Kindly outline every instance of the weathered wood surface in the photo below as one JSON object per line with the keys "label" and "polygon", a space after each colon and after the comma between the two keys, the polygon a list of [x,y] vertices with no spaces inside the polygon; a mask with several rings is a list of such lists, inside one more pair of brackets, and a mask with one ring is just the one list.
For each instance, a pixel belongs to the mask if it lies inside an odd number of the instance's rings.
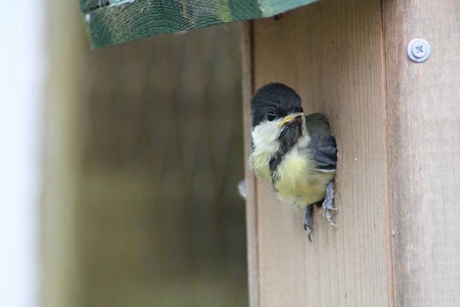
{"label": "weathered wood surface", "polygon": [[388,273],[387,268],[385,200],[385,142],[381,53],[380,1],[327,1],[283,15],[279,21],[271,19],[256,21],[254,26],[253,65],[256,89],[270,80],[284,82],[297,90],[303,99],[305,112],[323,112],[328,115],[339,145],[339,168],[337,176],[336,205],[339,209],[336,219],[337,229],[330,227],[319,210],[315,212],[313,243],[307,241],[302,225],[302,211],[275,202],[266,183],[258,179],[254,191],[256,195],[259,292],[259,306],[371,306],[377,301],[386,306],[389,299],[387,288]]}
{"label": "weathered wood surface", "polygon": [[[460,208],[457,194],[460,184],[460,47],[460,2],[456,0],[431,1],[427,0],[414,1],[410,3],[386,0],[383,6],[385,31],[384,50],[386,56],[386,77],[388,109],[388,150],[390,201],[392,212],[394,264],[395,279],[394,286],[397,306],[460,306]],[[409,41],[417,37],[423,37],[431,44],[432,55],[424,64],[414,64],[404,57],[405,49]]]}
{"label": "weathered wood surface", "polygon": [[[258,278],[258,246],[257,242],[258,238],[257,208],[257,202],[255,190],[255,177],[249,167],[248,163],[245,163],[245,171],[246,185],[249,192],[246,198],[246,213],[247,235],[248,244],[247,248],[248,258],[249,298],[250,302],[250,306],[259,306],[259,297],[258,293],[259,289]],[[242,31],[242,45],[243,49],[242,56],[243,92],[243,100],[246,104],[244,106],[243,122],[244,126],[245,156],[249,156],[250,152],[251,115],[247,104],[251,97],[254,90],[253,77],[253,60],[252,56],[253,22],[249,21],[243,24]]]}
{"label": "weathered wood surface", "polygon": [[[329,0],[285,14],[279,20],[269,19],[256,21],[246,32],[252,75],[246,78],[247,88],[253,83],[255,89],[270,81],[284,82],[297,90],[303,99],[305,112],[325,112],[330,120],[339,146],[339,161],[336,183],[337,229],[330,228],[319,210],[315,212],[313,243],[307,242],[302,226],[302,212],[273,200],[268,184],[257,178],[250,187],[248,205],[251,306],[454,306],[460,295],[460,210],[456,203],[455,187],[460,184],[460,179],[456,172],[460,167],[460,110],[458,100],[460,96],[459,76],[460,60],[458,33],[460,5],[455,0],[414,2],[400,1]],[[425,37],[431,44],[434,54],[425,64],[411,63],[406,54],[406,46],[413,37]],[[245,99],[245,116],[249,118],[249,100]],[[246,139],[250,130],[250,121],[246,120]]]}

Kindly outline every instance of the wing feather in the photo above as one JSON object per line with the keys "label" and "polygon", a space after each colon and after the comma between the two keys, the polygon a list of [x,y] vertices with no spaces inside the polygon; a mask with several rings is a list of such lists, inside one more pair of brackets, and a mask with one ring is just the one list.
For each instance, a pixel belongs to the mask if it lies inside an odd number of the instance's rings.
{"label": "wing feather", "polygon": [[329,124],[324,114],[319,113],[315,113],[310,115],[306,116],[306,127],[311,139],[308,147],[313,156],[318,171],[328,172],[332,172],[336,170],[337,158],[337,147],[335,138],[332,136]]}

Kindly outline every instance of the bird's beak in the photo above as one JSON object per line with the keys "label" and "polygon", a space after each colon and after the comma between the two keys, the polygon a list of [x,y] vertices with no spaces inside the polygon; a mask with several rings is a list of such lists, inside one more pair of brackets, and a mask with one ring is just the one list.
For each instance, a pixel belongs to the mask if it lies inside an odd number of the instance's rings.
{"label": "bird's beak", "polygon": [[296,113],[288,115],[279,123],[278,127],[280,128],[289,123],[305,115],[301,112],[298,113]]}

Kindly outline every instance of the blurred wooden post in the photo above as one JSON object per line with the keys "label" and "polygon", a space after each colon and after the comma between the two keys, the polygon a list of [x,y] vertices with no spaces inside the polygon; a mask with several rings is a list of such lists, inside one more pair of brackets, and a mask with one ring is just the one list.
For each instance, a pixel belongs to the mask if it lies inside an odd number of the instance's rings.
{"label": "blurred wooden post", "polygon": [[[267,184],[248,173],[248,242],[251,306],[457,306],[460,296],[460,214],[456,190],[460,184],[460,73],[460,42],[458,38],[460,3],[456,0],[428,1],[400,1],[328,0],[284,14],[279,20],[263,19],[245,25],[244,51],[246,155],[249,151],[250,116],[249,99],[253,90],[270,81],[284,82],[297,90],[303,99],[305,112],[323,112],[328,115],[339,145],[339,160],[336,184],[337,230],[330,227],[320,212],[315,212],[313,243],[307,241],[302,226],[302,211],[275,202]],[[425,38],[431,44],[432,54],[426,63],[414,64],[407,58],[406,45],[415,37]]]}
{"label": "blurred wooden post", "polygon": [[83,288],[80,280],[82,269],[77,258],[77,244],[75,216],[77,205],[79,164],[81,148],[80,138],[81,122],[78,121],[78,106],[82,100],[82,93],[79,86],[84,67],[83,55],[87,49],[81,29],[81,20],[75,5],[70,1],[47,0],[46,5],[47,20],[46,29],[47,36],[46,49],[49,61],[47,65],[46,104],[45,125],[44,129],[46,133],[44,147],[43,167],[44,179],[42,202],[42,258],[43,274],[41,296],[41,306],[53,307],[84,306]]}

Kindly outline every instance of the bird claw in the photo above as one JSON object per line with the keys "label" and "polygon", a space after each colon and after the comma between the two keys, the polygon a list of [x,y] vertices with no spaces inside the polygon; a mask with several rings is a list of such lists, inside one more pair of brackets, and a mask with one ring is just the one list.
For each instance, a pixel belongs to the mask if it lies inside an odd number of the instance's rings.
{"label": "bird claw", "polygon": [[306,229],[307,237],[310,242],[312,242],[311,237],[312,228],[307,227]]}
{"label": "bird claw", "polygon": [[[326,191],[326,196],[322,204],[322,207],[325,213],[327,220],[331,226],[336,227],[336,225],[333,220],[333,215],[334,211],[339,210],[333,206],[334,194],[334,183],[330,182],[327,186]],[[305,209],[303,220],[304,228],[306,232],[308,240],[312,243],[311,237],[312,229],[313,231],[312,225],[313,205],[308,205]]]}
{"label": "bird claw", "polygon": [[334,227],[336,227],[336,225],[333,221],[332,210],[328,209],[326,209],[326,218],[330,225]]}
{"label": "bird claw", "polygon": [[333,221],[333,212],[337,210],[333,205],[334,195],[334,184],[332,181],[328,183],[326,190],[326,196],[322,204],[322,207],[326,214],[326,218],[330,225],[334,227],[336,227],[336,225]]}
{"label": "bird claw", "polygon": [[310,242],[312,242],[311,238],[312,226],[312,206],[310,205],[305,208],[305,210],[303,220],[304,228],[306,232],[308,238]]}

